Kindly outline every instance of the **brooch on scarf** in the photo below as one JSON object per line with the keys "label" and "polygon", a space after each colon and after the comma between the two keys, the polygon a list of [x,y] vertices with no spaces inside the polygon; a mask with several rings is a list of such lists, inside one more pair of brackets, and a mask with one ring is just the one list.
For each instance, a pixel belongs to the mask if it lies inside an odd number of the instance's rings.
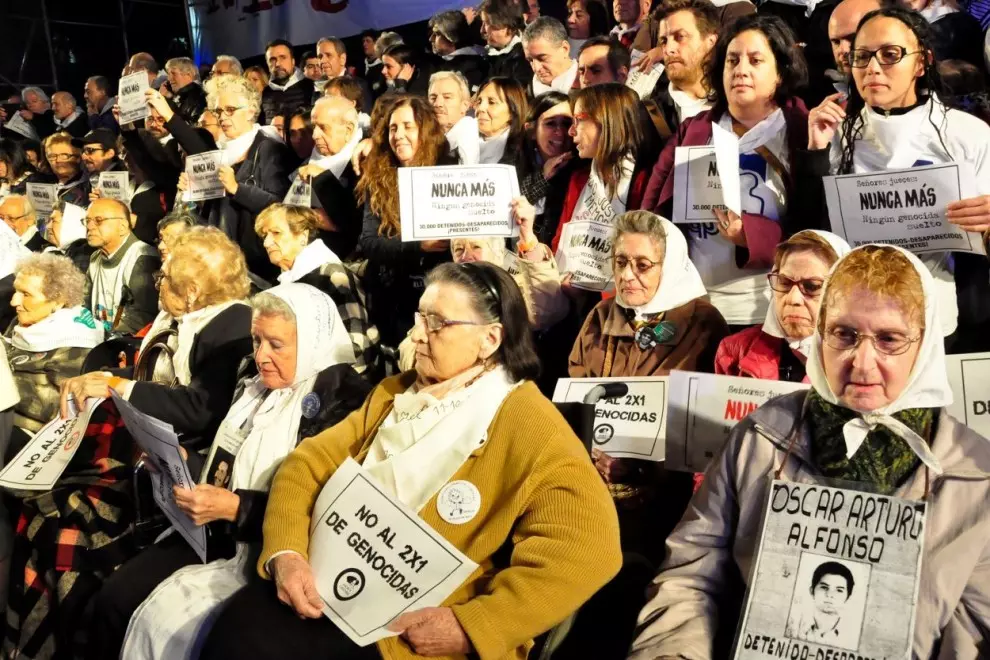
{"label": "brooch on scarf", "polygon": [[676,333],[676,326],[672,323],[668,321],[663,321],[654,326],[643,325],[635,331],[634,338],[638,347],[644,351],[655,347],[658,345],[668,341],[674,337]]}

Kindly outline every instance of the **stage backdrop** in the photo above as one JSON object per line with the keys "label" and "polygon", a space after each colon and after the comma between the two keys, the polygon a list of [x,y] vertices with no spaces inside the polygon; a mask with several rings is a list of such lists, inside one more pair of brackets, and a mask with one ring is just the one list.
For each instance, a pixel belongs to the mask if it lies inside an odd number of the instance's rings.
{"label": "stage backdrop", "polygon": [[198,61],[210,63],[218,54],[228,54],[243,58],[261,54],[268,41],[283,37],[294,44],[308,44],[326,36],[348,37],[370,28],[381,30],[426,19],[440,11],[473,5],[472,0],[196,0],[189,3]]}

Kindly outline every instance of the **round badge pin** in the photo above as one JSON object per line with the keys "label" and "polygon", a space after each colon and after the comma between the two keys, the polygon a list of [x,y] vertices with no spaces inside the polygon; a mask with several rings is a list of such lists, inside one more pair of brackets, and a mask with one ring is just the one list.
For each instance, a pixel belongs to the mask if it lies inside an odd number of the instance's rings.
{"label": "round badge pin", "polygon": [[614,428],[609,424],[602,424],[594,428],[593,437],[595,444],[600,445],[606,444],[607,442],[611,440],[614,434]]}
{"label": "round badge pin", "polygon": [[312,419],[318,414],[320,407],[320,397],[315,393],[311,392],[303,398],[301,405],[301,411],[303,416],[308,419]]}
{"label": "round badge pin", "polygon": [[459,525],[470,521],[476,516],[481,506],[481,495],[477,487],[469,481],[460,480],[449,483],[440,490],[437,500],[437,509],[440,516],[446,522]]}

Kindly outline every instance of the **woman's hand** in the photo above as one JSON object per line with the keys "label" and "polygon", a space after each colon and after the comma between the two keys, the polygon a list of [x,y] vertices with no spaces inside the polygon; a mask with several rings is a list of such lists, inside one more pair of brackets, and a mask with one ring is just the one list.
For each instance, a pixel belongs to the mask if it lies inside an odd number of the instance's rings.
{"label": "woman's hand", "polygon": [[357,145],[352,153],[351,164],[357,176],[361,176],[361,164],[366,157],[370,154],[372,147],[372,141],[369,139],[362,139]]}
{"label": "woman's hand", "polygon": [[535,208],[524,196],[520,196],[513,199],[510,203],[510,210],[512,218],[519,227],[520,231],[520,241],[529,244],[536,240],[533,228],[535,221]]}
{"label": "woman's hand", "polygon": [[747,244],[741,217],[735,213],[729,210],[723,211],[719,209],[713,209],[714,214],[716,215],[719,234],[723,236],[728,241],[739,247],[746,248]]}
{"label": "woman's hand", "polygon": [[592,448],[592,455],[593,462],[600,475],[607,484],[620,483],[623,478],[631,472],[631,460],[619,458],[615,458],[598,449]]}
{"label": "woman's hand", "polygon": [[301,555],[294,553],[288,553],[275,557],[271,563],[271,570],[276,586],[279,600],[292,608],[300,618],[319,619],[322,615],[322,601],[316,588],[315,581],[310,565]]}
{"label": "woman's hand", "polygon": [[185,192],[188,188],[188,176],[185,171],[180,173],[177,184],[177,190],[180,192]]}
{"label": "woman's hand", "polygon": [[818,106],[810,111],[808,120],[809,124],[809,137],[808,150],[824,150],[830,143],[836,131],[846,116],[844,108],[839,104],[844,94],[838,93],[829,96]]}
{"label": "woman's hand", "polygon": [[238,495],[224,488],[206,484],[200,484],[191,489],[184,489],[174,486],[174,497],[178,508],[187,514],[196,525],[203,525],[218,520],[236,521],[240,500]]}
{"label": "woman's hand", "polygon": [[63,419],[68,419],[70,414],[69,399],[73,400],[77,410],[84,410],[88,398],[105,398],[110,396],[110,380],[113,374],[106,372],[92,372],[68,379],[63,382],[60,389],[60,414]]}
{"label": "woman's hand", "polygon": [[645,73],[649,72],[656,64],[663,61],[663,48],[659,46],[649,50],[644,55],[634,66],[638,71]]}
{"label": "woman's hand", "polygon": [[573,158],[573,152],[564,152],[566,153],[548,159],[544,164],[542,170],[543,175],[546,180],[549,180],[555,176],[563,166]]}
{"label": "woman's hand", "polygon": [[220,181],[228,195],[232,196],[235,195],[239,187],[234,170],[231,166],[227,165],[221,167],[218,171],[218,176]]}
{"label": "woman's hand", "polygon": [[947,207],[947,220],[967,231],[984,233],[990,228],[990,195],[983,195],[950,203]]}
{"label": "woman's hand", "polygon": [[472,647],[468,637],[451,609],[446,607],[430,607],[400,615],[386,627],[391,631],[400,633],[418,655],[429,656],[461,655],[470,653]]}
{"label": "woman's hand", "polygon": [[168,122],[174,116],[174,112],[165,97],[158,91],[154,89],[148,89],[145,93],[145,97],[148,105],[156,110],[162,117],[163,121]]}

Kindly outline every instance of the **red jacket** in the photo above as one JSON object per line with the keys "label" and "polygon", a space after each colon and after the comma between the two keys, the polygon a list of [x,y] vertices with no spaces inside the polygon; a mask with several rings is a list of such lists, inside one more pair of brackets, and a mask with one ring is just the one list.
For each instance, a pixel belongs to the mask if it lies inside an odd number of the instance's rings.
{"label": "red jacket", "polygon": [[[763,333],[762,325],[747,328],[722,340],[718,347],[715,357],[715,373],[718,374],[768,380],[779,380],[780,357],[783,346],[783,339]],[[802,382],[810,382],[807,375]]]}

